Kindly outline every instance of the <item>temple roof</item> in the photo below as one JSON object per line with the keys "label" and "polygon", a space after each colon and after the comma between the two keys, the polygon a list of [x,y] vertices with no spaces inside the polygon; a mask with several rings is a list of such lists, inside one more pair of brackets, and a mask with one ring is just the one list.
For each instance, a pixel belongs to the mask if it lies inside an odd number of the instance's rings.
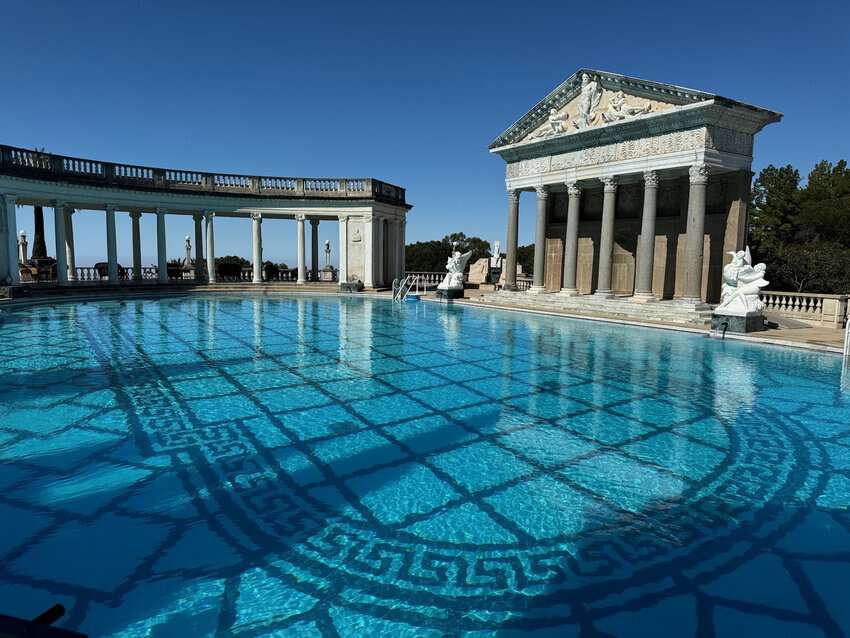
{"label": "temple roof", "polygon": [[[581,68],[569,77],[492,142],[488,148],[492,150],[520,143],[532,143],[545,137],[549,138],[575,134],[591,128],[614,126],[624,123],[627,119],[656,117],[675,108],[702,103],[747,109],[765,124],[777,121],[783,116],[779,113],[747,104],[711,93],[669,84],[635,78],[612,72]],[[578,98],[582,88],[582,78],[584,74],[598,83],[599,93],[596,118],[592,124],[575,123]],[[612,111],[611,103],[615,101],[619,92],[621,111]],[[618,115],[620,119],[610,117],[612,112]],[[554,119],[553,128],[562,130],[548,130]],[[602,112],[607,105],[609,112]],[[633,100],[631,104],[623,100]]]}

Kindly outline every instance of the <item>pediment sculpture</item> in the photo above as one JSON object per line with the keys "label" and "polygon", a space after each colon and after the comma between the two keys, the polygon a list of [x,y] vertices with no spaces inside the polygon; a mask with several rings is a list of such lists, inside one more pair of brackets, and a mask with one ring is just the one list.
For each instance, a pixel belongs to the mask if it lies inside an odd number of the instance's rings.
{"label": "pediment sculpture", "polygon": [[632,105],[628,104],[624,92],[620,90],[609,98],[608,106],[607,110],[600,115],[605,123],[612,123],[650,112],[653,104],[650,102],[640,106]]}
{"label": "pediment sculpture", "polygon": [[730,315],[743,316],[750,314],[761,314],[764,310],[764,304],[759,298],[759,291],[770,283],[763,278],[766,268],[765,263],[759,263],[753,266],[749,247],[745,250],[729,253],[733,258],[723,269],[723,283],[721,291],[721,302],[715,309],[715,313]]}
{"label": "pediment sculpture", "polygon": [[598,114],[597,110],[602,96],[602,91],[596,78],[584,72],[581,77],[582,85],[578,103],[578,113],[573,122],[574,127],[579,130],[591,127],[596,121]]}

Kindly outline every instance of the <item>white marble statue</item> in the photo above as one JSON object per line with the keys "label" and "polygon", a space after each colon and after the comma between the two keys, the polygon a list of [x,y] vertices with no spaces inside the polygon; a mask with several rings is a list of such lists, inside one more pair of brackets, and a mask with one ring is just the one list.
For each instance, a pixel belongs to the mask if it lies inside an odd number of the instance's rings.
{"label": "white marble statue", "polygon": [[744,316],[748,314],[761,314],[764,309],[764,304],[759,298],[759,290],[770,283],[763,278],[766,268],[765,263],[760,263],[753,266],[750,252],[748,248],[732,253],[732,260],[723,269],[723,283],[721,291],[721,302],[714,311],[717,313],[729,315]]}
{"label": "white marble statue", "polygon": [[190,269],[192,266],[191,248],[192,250],[190,236],[186,234],[185,238],[185,242],[184,246],[185,250],[185,256],[183,262],[183,269]]}
{"label": "white marble statue", "polygon": [[598,114],[597,109],[601,100],[602,92],[597,80],[584,72],[581,77],[582,85],[578,103],[578,113],[573,123],[576,129],[582,129],[590,127],[594,124]]}
{"label": "white marble statue", "polygon": [[622,89],[610,97],[607,111],[601,114],[603,120],[607,123],[611,123],[650,112],[651,108],[651,101],[642,106],[628,105]]}
{"label": "white marble statue", "polygon": [[501,260],[502,260],[500,251],[501,247],[499,240],[495,240],[494,243],[493,255],[490,259],[490,268],[501,268]]}
{"label": "white marble statue", "polygon": [[567,132],[567,123],[569,119],[569,115],[565,113],[560,114],[556,109],[552,108],[549,113],[548,120],[548,127],[541,128],[534,136],[536,138],[548,137],[554,135],[562,134]]}
{"label": "white marble statue", "polygon": [[330,241],[326,239],[325,243],[325,247],[324,251],[325,255],[325,264],[324,269],[330,269],[331,265],[331,252]]}
{"label": "white marble statue", "polygon": [[447,260],[446,268],[448,272],[444,279],[438,286],[438,290],[447,290],[451,289],[458,290],[462,290],[464,286],[463,275],[466,265],[472,253],[472,250],[462,254],[456,249],[456,245],[453,245],[453,251],[451,256]]}

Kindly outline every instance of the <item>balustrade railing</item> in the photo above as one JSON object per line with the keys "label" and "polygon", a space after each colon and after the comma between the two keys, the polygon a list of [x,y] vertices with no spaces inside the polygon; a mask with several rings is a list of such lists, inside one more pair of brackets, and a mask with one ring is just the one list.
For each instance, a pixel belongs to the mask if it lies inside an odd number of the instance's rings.
{"label": "balustrade railing", "polygon": [[434,272],[412,271],[406,271],[404,276],[409,276],[418,277],[420,282],[427,287],[439,285],[446,276],[446,272]]}
{"label": "balustrade railing", "polygon": [[526,291],[530,289],[533,284],[533,278],[527,277],[519,277],[519,275],[516,279],[517,291]]}
{"label": "balustrade railing", "polygon": [[185,192],[221,193],[251,196],[373,199],[405,206],[405,189],[371,178],[308,178],[265,176],[251,176],[176,169],[147,167],[64,156],[0,144],[0,174],[105,186]]}
{"label": "balustrade railing", "polygon": [[841,295],[772,291],[761,291],[760,298],[765,305],[765,311],[807,322],[841,327],[847,315],[848,295]]}

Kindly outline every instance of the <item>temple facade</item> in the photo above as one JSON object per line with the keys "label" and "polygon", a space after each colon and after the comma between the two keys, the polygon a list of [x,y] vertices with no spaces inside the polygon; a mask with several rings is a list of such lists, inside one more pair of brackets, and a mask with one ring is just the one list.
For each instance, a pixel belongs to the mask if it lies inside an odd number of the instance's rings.
{"label": "temple facade", "polygon": [[557,293],[564,299],[592,294],[597,300],[629,298],[633,302],[675,300],[694,309],[719,299],[722,268],[728,253],[742,248],[745,243],[754,136],[766,125],[781,120],[781,114],[705,92],[583,68],[572,75],[497,138],[489,148],[505,160],[508,209],[506,291],[516,290],[516,259],[519,200],[524,192],[536,199],[534,282],[526,294]]}
{"label": "temple facade", "polygon": [[[142,280],[144,271],[141,261],[140,216],[151,215],[156,217],[157,254],[156,281],[168,284],[168,257],[182,256],[183,238],[169,240],[166,221],[175,214],[193,217],[195,261],[207,266],[196,274],[209,283],[216,283],[215,254],[215,219],[225,217],[244,218],[252,227],[252,244],[249,252],[253,258],[253,283],[264,284],[263,257],[263,224],[277,220],[296,220],[297,284],[318,281],[319,248],[318,227],[323,222],[338,222],[339,242],[339,284],[360,280],[366,288],[389,287],[395,278],[403,277],[406,216],[412,206],[405,201],[405,189],[373,178],[315,178],[254,176],[149,167],[58,155],[27,149],[0,145],[0,284],[15,286],[21,284],[21,252],[17,231],[17,209],[21,206],[33,206],[36,230],[34,253],[47,250],[38,244],[43,207],[53,208],[55,269],[54,283],[65,286],[79,282],[75,262],[73,213],[78,210],[102,211],[108,283],[118,284]],[[126,278],[120,276],[116,237],[122,225],[132,236],[132,265]],[[311,225],[310,262],[308,267],[306,224]],[[119,226],[118,220],[126,214],[126,221]]]}

